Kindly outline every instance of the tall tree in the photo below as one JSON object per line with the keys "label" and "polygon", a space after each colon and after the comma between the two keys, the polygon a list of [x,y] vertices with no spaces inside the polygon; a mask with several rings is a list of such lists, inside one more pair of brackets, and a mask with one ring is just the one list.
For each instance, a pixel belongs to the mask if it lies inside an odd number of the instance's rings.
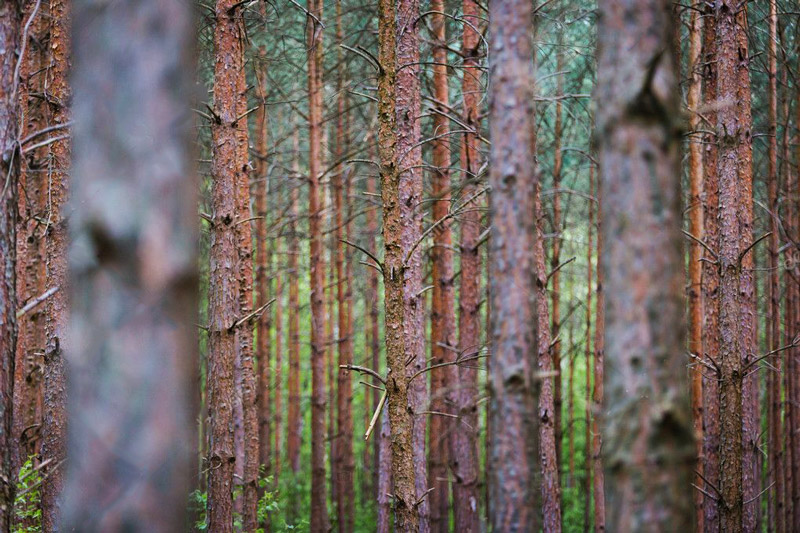
{"label": "tall tree", "polygon": [[679,116],[678,81],[673,34],[673,9],[667,0],[604,0],[600,5],[598,31],[597,138],[599,142],[602,196],[604,203],[602,226],[604,249],[601,259],[605,282],[606,369],[605,374],[604,437],[607,510],[607,526],[610,531],[661,530],[690,530],[693,522],[691,486],[694,448],[688,385],[685,380],[685,327],[683,323],[683,263],[680,220],[679,130],[674,118]]}
{"label": "tall tree", "polygon": [[[169,0],[107,5],[100,11],[93,1],[75,1],[73,90],[75,123],[72,196],[77,208],[69,216],[74,239],[71,256],[71,336],[66,350],[70,371],[69,466],[64,493],[62,530],[123,530],[174,531],[186,529],[185,503],[191,484],[195,450],[194,428],[197,364],[197,240],[196,181],[189,141],[192,131],[188,95],[192,92],[193,23],[188,4]],[[132,100],[141,98],[148,106],[130,106]],[[63,213],[57,224],[66,225]]]}
{"label": "tall tree", "polygon": [[8,186],[3,189],[0,200],[0,266],[3,275],[0,281],[0,360],[0,458],[0,531],[9,531],[12,525],[14,497],[14,474],[11,470],[13,382],[14,378],[16,332],[16,282],[15,278],[16,244],[16,193],[19,168],[19,156],[17,152],[18,120],[17,80],[15,71],[16,55],[10,51],[17,50],[20,42],[22,4],[18,1],[9,1],[0,6],[0,45],[5,51],[0,68],[0,151],[3,155],[0,159],[0,170],[4,176],[8,176]]}
{"label": "tall tree", "polygon": [[395,5],[392,0],[379,0],[379,18],[378,39],[379,43],[378,110],[379,125],[378,136],[378,150],[384,220],[383,228],[384,254],[383,266],[385,321],[385,343],[388,372],[386,386],[392,460],[391,465],[394,492],[395,530],[402,533],[419,531],[420,519],[416,493],[413,443],[413,418],[409,408],[409,386],[406,370],[407,350],[406,346],[404,289],[406,273],[404,257],[403,225],[410,222],[402,216],[400,201],[400,177],[396,106],[397,59],[396,44],[397,29]]}
{"label": "tall tree", "polygon": [[[61,135],[50,146],[50,160],[49,215],[52,222],[46,233],[46,270],[49,283],[61,288],[46,301],[46,341],[44,361],[44,387],[41,454],[42,462],[49,462],[42,485],[42,525],[45,530],[56,530],[58,526],[59,512],[67,452],[67,386],[64,356],[67,345],[69,323],[68,306],[68,220],[70,215],[67,204],[69,190],[70,140],[68,136]],[[69,81],[71,45],[71,1],[57,0],[50,3],[51,29],[50,43],[52,67],[49,83],[52,96],[48,101],[49,110],[53,123],[65,128],[70,120],[70,111],[67,105],[71,100],[72,88]],[[80,308],[74,299],[70,308]],[[112,24],[119,24],[119,19],[107,21]],[[173,37],[164,36],[165,40],[186,37]],[[120,124],[127,118],[119,116]],[[175,63],[171,68],[181,68]]]}
{"label": "tall tree", "polygon": [[[594,379],[592,397],[592,409],[596,415],[602,412],[604,396],[605,318],[604,310],[605,298],[603,283],[603,265],[599,260],[596,266],[596,278],[597,288],[595,302],[595,319],[593,367]],[[602,432],[599,421],[600,416],[593,416],[592,421],[592,468],[594,515],[594,528],[596,532],[606,532],[606,514],[602,446]],[[602,258],[603,250],[602,211],[602,187],[598,187],[596,192],[598,225],[597,238],[597,256]]]}
{"label": "tall tree", "polygon": [[490,70],[492,93],[490,97],[491,185],[490,218],[493,231],[490,248],[491,357],[489,378],[491,431],[490,440],[490,522],[494,531],[525,532],[538,531],[540,522],[538,500],[541,488],[537,486],[538,420],[536,415],[539,381],[536,371],[537,347],[537,301],[534,252],[535,224],[534,200],[537,181],[531,149],[534,145],[532,11],[529,3],[521,0],[500,0],[490,4],[490,50],[493,60]]}
{"label": "tall tree", "polygon": [[[288,299],[289,373],[288,377],[287,440],[286,447],[289,466],[293,473],[298,474],[300,467],[300,445],[301,441],[300,428],[300,359],[299,336],[299,297],[298,258],[300,251],[300,245],[298,239],[298,187],[292,183],[290,194],[288,249],[289,261],[288,268],[289,286]],[[299,154],[299,136],[296,130],[293,136],[293,151],[292,174],[295,179],[301,179],[298,160]]]}
{"label": "tall tree", "polygon": [[324,262],[322,246],[322,207],[319,182],[321,175],[322,125],[323,58],[322,27],[321,23],[323,0],[308,0],[307,36],[308,100],[309,152],[308,163],[309,202],[308,206],[310,249],[311,358],[312,376],[311,467],[312,471],[310,528],[312,533],[321,533],[327,530],[328,522],[326,495],[325,440],[325,411],[327,402],[325,386],[325,343]]}

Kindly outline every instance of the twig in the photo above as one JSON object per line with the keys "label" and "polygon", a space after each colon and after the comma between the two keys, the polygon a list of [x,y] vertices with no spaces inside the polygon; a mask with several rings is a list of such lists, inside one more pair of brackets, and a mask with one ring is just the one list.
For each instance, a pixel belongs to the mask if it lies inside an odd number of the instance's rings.
{"label": "twig", "polygon": [[386,380],[376,371],[366,367],[355,365],[339,365],[339,368],[359,372],[363,374],[367,374],[375,378],[385,385],[386,385]]}
{"label": "twig", "polygon": [[325,26],[320,19],[301,5],[294,0],[288,0],[308,16],[315,20],[324,30]]}
{"label": "twig", "polygon": [[559,271],[565,266],[570,263],[576,260],[576,259],[575,255],[573,257],[563,262],[556,267],[549,273],[548,274],[545,281],[545,285],[548,285],[547,284],[553,275]]}
{"label": "twig", "polygon": [[743,259],[747,253],[763,240],[773,234],[772,232],[768,232],[757,239],[752,243],[739,255],[737,263],[740,264]]}
{"label": "twig", "polygon": [[26,303],[22,308],[17,311],[16,316],[17,319],[25,315],[58,291],[60,287],[54,286],[49,289],[42,294],[31,300]]}
{"label": "twig", "polygon": [[375,257],[372,253],[365,249],[355,244],[344,239],[342,239],[339,241],[355,248],[369,256],[376,264],[380,269],[382,273],[384,270],[383,263]]}
{"label": "twig", "polygon": [[245,323],[254,319],[261,315],[270,305],[277,300],[273,298],[259,308],[240,319],[234,323],[231,329],[235,329],[239,327]]}
{"label": "twig", "polygon": [[775,481],[767,487],[758,494],[752,498],[743,502],[743,505],[747,505],[757,500],[770,489],[775,485]]}
{"label": "twig", "polygon": [[682,230],[682,233],[687,237],[693,241],[699,244],[707,251],[718,261],[719,257],[705,242],[698,238],[694,236],[686,230]]}
{"label": "twig", "polygon": [[70,121],[65,123],[53,125],[42,129],[32,133],[20,141],[20,144],[23,145],[37,137],[46,133],[60,129],[67,128],[71,126],[73,122]]}
{"label": "twig", "polygon": [[365,434],[365,441],[368,441],[370,436],[381,413],[384,405],[386,401],[388,392],[385,389],[381,397]]}

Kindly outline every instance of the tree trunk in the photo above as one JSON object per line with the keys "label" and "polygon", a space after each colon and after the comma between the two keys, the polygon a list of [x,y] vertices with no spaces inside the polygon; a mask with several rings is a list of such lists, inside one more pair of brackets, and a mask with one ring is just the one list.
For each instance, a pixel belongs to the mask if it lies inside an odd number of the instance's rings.
{"label": "tree trunk", "polygon": [[[553,209],[552,230],[556,236],[552,240],[550,267],[551,275],[551,306],[550,310],[551,318],[551,338],[555,340],[552,349],[553,368],[558,374],[555,379],[554,396],[554,418],[557,465],[559,471],[562,464],[562,409],[563,401],[562,386],[561,343],[559,335],[561,326],[560,258],[562,233],[561,184],[561,177],[563,164],[562,149],[562,101],[559,97],[555,106],[553,162]],[[561,73],[564,69],[563,32],[559,32],[558,41],[559,46],[556,52],[556,72]],[[563,91],[564,75],[557,75],[556,96],[563,96]]]}
{"label": "tree trunk", "polygon": [[597,138],[600,144],[600,180],[604,205],[602,227],[604,248],[601,260],[605,281],[605,336],[606,346],[604,424],[607,526],[610,531],[666,530],[690,531],[693,524],[693,497],[689,489],[694,469],[694,446],[689,386],[685,379],[684,285],[680,199],[679,141],[677,119],[679,115],[678,80],[673,39],[672,5],[665,0],[601,1],[598,34]]}
{"label": "tree trunk", "polygon": [[[602,443],[602,430],[599,419],[602,415],[604,396],[604,357],[605,333],[603,273],[602,263],[598,261],[596,268],[596,282],[594,348],[594,378],[592,400],[592,408],[594,415],[592,419],[592,465],[594,513],[594,528],[596,532],[606,532],[606,519]],[[602,209],[602,185],[596,188],[597,210],[597,258],[603,257]]]}
{"label": "tree trunk", "polygon": [[595,224],[594,213],[594,200],[597,189],[595,182],[595,165],[591,163],[589,171],[589,193],[586,258],[587,262],[586,278],[587,282],[586,289],[585,328],[584,358],[585,362],[584,402],[585,408],[584,433],[584,448],[585,474],[583,479],[584,513],[584,531],[590,531],[590,516],[592,512],[592,497],[593,493],[592,476],[593,465],[592,456],[592,440],[591,436],[592,420],[592,394],[591,377],[593,368],[592,335],[592,323],[593,279],[594,270],[592,259],[594,249],[593,240],[593,232]]}
{"label": "tree trunk", "polygon": [[412,223],[402,216],[400,201],[400,178],[398,154],[396,95],[397,54],[395,48],[396,35],[395,4],[390,0],[379,0],[379,43],[378,112],[379,122],[378,141],[380,173],[382,186],[381,191],[384,214],[383,234],[384,240],[384,262],[383,267],[385,310],[385,337],[388,372],[387,379],[388,409],[392,458],[392,472],[394,491],[395,531],[402,533],[420,531],[420,519],[416,496],[413,439],[413,418],[409,408],[409,385],[406,371],[407,349],[406,345],[404,288],[406,275],[403,241],[404,225]]}
{"label": "tree trunk", "polygon": [[490,439],[490,521],[494,531],[519,532],[539,531],[540,515],[538,501],[541,490],[535,473],[538,465],[538,425],[537,410],[539,378],[536,374],[537,344],[537,303],[534,248],[535,236],[534,203],[537,180],[531,150],[534,136],[532,18],[530,3],[519,0],[504,0],[490,3],[491,88],[490,109],[491,158],[490,183],[491,188],[490,215],[493,234],[490,242],[491,324],[492,357],[489,376],[491,432]]}
{"label": "tree trunk", "polygon": [[[73,91],[75,119],[72,202],[81,208],[51,216],[63,234],[52,238],[50,280],[64,288],[67,217],[73,237],[70,257],[71,329],[65,352],[70,371],[69,458],[61,526],[64,531],[181,531],[187,529],[186,499],[194,480],[197,359],[197,184],[190,144],[194,132],[188,103],[194,86],[192,57],[194,26],[188,5],[176,0],[110,4],[99,10],[93,1],[75,2]],[[68,18],[64,6],[51,5],[53,20],[62,21],[64,34],[51,43],[55,62],[66,66]],[[54,180],[62,203],[66,196],[69,145],[53,147],[54,165],[63,172]],[[234,98],[226,103],[215,101],[215,111],[221,122],[213,129],[218,141],[222,132],[232,132]],[[234,175],[225,166],[229,211],[214,211],[221,230],[234,218]],[[59,319],[50,330],[51,349],[64,346]],[[236,160],[233,142],[213,166]],[[218,466],[229,456],[216,442],[211,454]],[[216,314],[211,329],[217,333],[231,326]],[[59,102],[67,101],[66,77],[54,93]],[[234,238],[229,227],[227,242],[233,254]],[[53,317],[65,317],[64,308],[55,307]],[[231,531],[229,522],[213,531]],[[150,103],[145,106],[131,105],[132,99]],[[236,291],[224,293],[235,302]],[[224,101],[222,86],[215,96]],[[212,268],[212,281],[221,269]]]}
{"label": "tree trunk", "polygon": [[309,0],[309,15],[307,19],[308,85],[309,109],[308,115],[309,131],[309,206],[308,210],[310,246],[311,359],[312,373],[311,462],[312,475],[311,486],[310,533],[321,533],[327,531],[328,525],[325,456],[326,433],[325,428],[325,413],[327,400],[325,386],[325,346],[324,263],[322,238],[320,188],[322,136],[321,125],[323,51],[322,28],[316,21],[322,18],[322,0]]}
{"label": "tree trunk", "polygon": [[[433,117],[434,137],[438,137],[432,143],[434,169],[431,179],[431,194],[433,201],[433,219],[438,228],[433,233],[433,245],[431,253],[433,293],[431,311],[431,366],[454,361],[453,352],[456,346],[454,285],[451,223],[447,219],[451,204],[449,119],[446,115],[449,104],[449,96],[447,70],[446,27],[443,0],[432,0],[430,7],[435,12],[431,16],[433,47],[433,73],[434,95],[438,111]],[[433,414],[430,419],[428,486],[434,489],[429,496],[430,500],[431,531],[435,533],[448,533],[450,524],[450,485],[448,477],[448,443],[453,425],[448,417]],[[459,386],[458,381],[450,382],[448,378],[458,373],[454,366],[431,370],[431,397],[430,410],[436,413],[452,414],[451,404],[446,399],[450,390]]]}
{"label": "tree trunk", "polygon": [[0,159],[0,172],[9,178],[0,202],[0,266],[3,272],[0,282],[0,362],[0,459],[0,479],[8,481],[0,482],[0,531],[10,531],[13,521],[14,496],[16,472],[12,472],[12,408],[17,330],[16,317],[17,306],[16,293],[16,248],[17,180],[19,173],[19,156],[16,145],[18,137],[19,107],[16,93],[17,81],[15,75],[16,55],[10,51],[17,50],[19,45],[22,7],[18,1],[9,1],[0,6],[0,46],[5,51],[0,66],[0,153],[4,154]]}
{"label": "tree trunk", "polygon": [[[293,184],[290,193],[290,213],[288,254],[289,258],[289,266],[288,270],[289,282],[288,307],[289,311],[288,323],[289,349],[288,400],[287,412],[287,454],[289,465],[294,475],[298,474],[300,467],[301,424],[300,415],[300,358],[299,335],[299,298],[298,257],[300,253],[300,247],[298,239],[298,186]],[[294,156],[292,165],[294,178],[300,181],[302,177],[299,171],[299,135],[296,129],[293,138]],[[294,509],[290,501],[290,517]]]}
{"label": "tree trunk", "polygon": [[[471,204],[464,204],[460,217],[460,261],[458,335],[458,358],[474,357],[480,354],[480,292],[481,260],[478,247],[481,230],[481,214],[476,201],[481,160],[477,142],[481,123],[480,113],[481,75],[480,59],[487,51],[481,48],[479,29],[482,24],[481,7],[473,0],[463,0],[462,5],[464,23],[462,36],[463,72],[461,89],[463,104],[461,119],[469,131],[463,134],[460,150],[460,165],[462,172],[461,195],[465,200],[472,199]],[[450,467],[453,474],[453,506],[456,530],[462,533],[470,533],[480,531],[478,496],[479,469],[478,440],[478,413],[476,406],[478,396],[477,365],[468,362],[463,365],[448,367],[448,379],[454,386],[449,390],[459,418],[457,427],[450,434]]]}
{"label": "tree trunk", "polygon": [[[369,309],[368,315],[369,321],[369,344],[367,348],[373,369],[380,372],[380,339],[379,306],[379,281],[378,271],[374,268],[367,268],[368,275],[367,298],[366,304]],[[388,480],[389,472],[383,468],[392,468],[384,445],[383,426],[374,440],[373,463],[373,478],[374,488],[377,493],[379,525],[384,523],[381,519],[384,512],[388,512],[383,507],[381,503],[383,495],[381,487],[390,485]],[[376,251],[376,245],[375,241],[378,235],[377,216],[378,205],[370,205],[366,213],[368,240],[367,248],[374,256]],[[376,196],[377,177],[370,176],[367,181],[367,192],[371,198]],[[373,389],[372,410],[376,409],[380,402],[381,392],[377,389]],[[386,414],[381,414],[382,420]]]}

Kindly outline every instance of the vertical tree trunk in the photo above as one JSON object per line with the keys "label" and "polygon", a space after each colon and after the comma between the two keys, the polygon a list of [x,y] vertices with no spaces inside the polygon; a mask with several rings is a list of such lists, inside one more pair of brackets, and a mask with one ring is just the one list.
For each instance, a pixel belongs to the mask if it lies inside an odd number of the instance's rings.
{"label": "vertical tree trunk", "polygon": [[388,412],[388,407],[384,407],[381,417],[381,423],[380,432],[377,441],[379,449],[378,458],[378,469],[379,475],[377,489],[378,493],[377,500],[378,506],[377,525],[376,529],[377,533],[388,533],[392,532],[390,495],[392,490],[392,453],[390,439],[390,426]]}
{"label": "vertical tree trunk", "polygon": [[494,430],[490,436],[490,521],[494,531],[521,532],[538,531],[540,519],[538,500],[541,489],[537,483],[538,431],[537,407],[540,378],[536,375],[537,343],[537,303],[534,248],[535,237],[534,200],[537,181],[531,150],[534,136],[532,18],[530,3],[519,0],[505,0],[490,3],[490,47],[493,60],[490,72],[492,92],[490,100],[491,165],[490,178],[491,191],[490,214],[493,233],[490,243],[491,317],[491,340],[492,352],[489,377],[491,425]]}
{"label": "vertical tree trunk", "polygon": [[[366,304],[369,309],[368,313],[369,325],[369,344],[367,348],[373,369],[379,372],[380,366],[380,348],[379,299],[379,281],[378,271],[374,268],[367,268],[368,276],[367,297]],[[373,458],[373,478],[374,488],[377,492],[379,525],[383,510],[380,504],[382,494],[380,487],[389,485],[386,479],[390,473],[382,468],[384,463],[391,469],[391,464],[384,455],[382,427],[373,441],[374,445]],[[367,249],[375,256],[376,246],[375,241],[378,235],[377,216],[378,205],[370,205],[366,213],[368,241]],[[376,195],[377,177],[370,176],[367,181],[367,194],[373,199]],[[382,393],[377,389],[373,389],[372,410],[376,410]],[[383,413],[381,419],[385,418]]]}
{"label": "vertical tree trunk", "polygon": [[[602,413],[604,397],[604,375],[605,317],[604,312],[605,300],[603,282],[603,265],[599,260],[596,266],[596,280],[597,288],[595,304],[594,359],[593,364],[594,378],[592,400],[592,409],[595,415],[592,419],[592,465],[594,513],[594,528],[596,532],[606,532],[606,519],[602,443],[602,430],[599,419]],[[602,209],[602,184],[596,188],[597,208],[597,258],[603,257]]]}
{"label": "vertical tree trunk", "polygon": [[[284,335],[283,330],[283,270],[281,258],[284,253],[282,237],[277,236],[276,241],[276,260],[272,276],[268,277],[267,282],[270,283],[270,277],[275,276],[275,291],[274,340],[274,366],[269,367],[272,377],[270,390],[274,390],[273,406],[270,410],[273,415],[271,433],[273,440],[271,447],[271,456],[268,460],[272,463],[271,469],[273,476],[274,486],[278,486],[281,470],[281,463],[283,407],[283,341]],[[268,264],[272,264],[271,260]]]}
{"label": "vertical tree trunk", "polygon": [[0,264],[3,273],[0,282],[0,428],[0,479],[5,480],[0,482],[0,531],[9,531],[13,523],[14,485],[15,472],[11,472],[12,426],[12,408],[17,330],[16,325],[16,278],[15,274],[16,250],[16,194],[20,155],[17,151],[19,108],[16,91],[17,81],[15,75],[16,55],[10,51],[17,50],[19,45],[22,7],[18,1],[9,1],[0,6],[0,46],[4,51],[0,65],[0,154],[0,172],[9,179],[0,199]]}
{"label": "vertical tree trunk", "polygon": [[541,186],[537,183],[535,192],[536,234],[534,243],[538,320],[538,370],[542,376],[541,392],[539,398],[538,413],[540,452],[540,465],[542,473],[542,493],[543,531],[554,533],[561,532],[560,488],[555,435],[555,418],[554,395],[555,382],[557,378],[552,357],[552,342],[548,309],[547,280],[547,272],[544,248],[544,215],[541,203]]}
{"label": "vertical tree trunk", "polygon": [[[689,85],[687,96],[687,105],[689,113],[689,130],[694,133],[689,139],[688,169],[689,177],[689,233],[697,239],[703,239],[703,173],[702,144],[696,133],[701,127],[701,113],[700,109],[702,85],[701,59],[702,53],[702,29],[703,19],[699,10],[690,10],[688,71]],[[703,358],[703,339],[702,262],[703,250],[701,245],[696,239],[690,243],[689,258],[689,283],[688,287],[689,323],[689,350],[695,357]],[[703,487],[703,399],[702,382],[704,366],[694,360],[690,373],[692,397],[693,427],[695,436],[697,463],[694,485]],[[703,510],[704,494],[695,489],[694,496],[696,527],[697,531],[703,531]]]}
{"label": "vertical tree trunk", "polygon": [[234,6],[234,0],[218,0],[216,5],[214,101],[214,114],[219,118],[212,123],[213,160],[212,165],[212,241],[210,254],[209,299],[209,355],[207,379],[207,399],[209,415],[208,494],[208,526],[211,531],[230,532],[233,527],[232,491],[236,457],[233,432],[235,393],[234,369],[237,350],[235,325],[240,316],[239,284],[236,222],[239,217],[239,185],[242,181],[241,152],[238,145],[242,137],[240,130],[247,122],[238,120],[240,106],[239,99],[240,87],[239,72],[244,69],[243,42],[240,38],[239,12]]}
{"label": "vertical tree trunk", "polygon": [[[465,205],[460,217],[460,261],[458,335],[458,358],[478,356],[481,347],[480,334],[481,329],[479,313],[481,262],[478,245],[481,229],[481,216],[476,198],[481,157],[478,148],[478,138],[481,121],[480,114],[481,76],[480,58],[487,52],[482,48],[479,32],[482,22],[481,7],[473,0],[463,0],[462,5],[464,23],[462,33],[463,75],[461,89],[463,104],[461,120],[469,131],[463,134],[460,150],[460,166],[462,170],[461,196],[466,199],[473,199],[472,205]],[[458,410],[459,422],[450,435],[450,465],[453,476],[453,504],[456,530],[462,532],[475,532],[479,530],[478,499],[479,464],[478,453],[478,413],[476,407],[478,389],[476,365],[469,363],[448,368],[449,379],[456,387],[452,389],[453,403]]]}
{"label": "vertical tree trunk", "polygon": [[383,233],[384,241],[384,258],[383,271],[385,299],[385,337],[388,372],[387,385],[393,484],[394,489],[395,531],[400,533],[415,532],[420,529],[420,519],[416,496],[414,455],[412,431],[414,421],[409,406],[409,385],[406,372],[407,350],[406,346],[404,289],[406,274],[403,241],[404,225],[412,223],[402,216],[400,201],[400,181],[396,99],[397,57],[395,46],[397,31],[395,5],[391,0],[379,0],[379,46],[378,111],[379,124],[378,139],[380,173],[382,185],[381,191],[384,215]]}
{"label": "vertical tree trunk", "polygon": [[[786,529],[793,531],[800,530],[800,434],[790,429],[800,427],[800,371],[800,349],[794,347],[787,354],[787,370],[785,374],[787,380],[786,393],[786,408],[789,412],[786,434],[786,447],[791,449],[791,468],[785,468],[791,480],[791,492],[788,487],[788,479],[786,491],[791,495],[786,498],[787,511],[791,510],[791,518],[787,517]],[[787,344],[791,343],[800,330],[800,285],[797,281],[800,270],[796,261],[786,281],[789,287],[791,312],[788,331],[789,337]],[[796,241],[800,232],[800,206],[796,200],[790,203],[790,218],[789,226],[792,237]],[[796,198],[800,187],[800,173],[796,173],[791,179],[788,198]],[[800,124],[800,106],[795,106],[796,125]],[[795,84],[796,98],[800,99],[800,84]],[[798,146],[795,160],[800,162],[800,146]]]}
{"label": "vertical tree trunk", "polygon": [[[780,227],[778,193],[777,140],[777,0],[770,0],[769,5],[768,30],[769,37],[768,54],[768,134],[768,202],[770,213],[769,268],[767,292],[768,297],[767,320],[767,350],[771,352],[778,349],[782,342],[781,333],[779,266]],[[784,533],[784,507],[783,464],[781,390],[782,355],[779,353],[768,362],[775,368],[775,372],[767,372],[768,442],[767,458],[768,468],[767,484],[774,484],[770,499],[768,529],[780,533]]]}
{"label": "vertical tree trunk", "polygon": [[[353,471],[354,467],[353,450],[352,392],[352,383],[349,371],[339,367],[352,364],[353,356],[348,317],[352,306],[348,289],[349,284],[344,266],[345,256],[342,240],[349,237],[345,232],[346,221],[345,204],[346,200],[344,180],[348,178],[343,161],[347,143],[344,120],[346,111],[346,98],[344,90],[345,73],[343,58],[340,51],[337,81],[337,105],[336,140],[334,160],[338,167],[332,176],[334,195],[335,225],[335,253],[336,293],[338,316],[338,336],[336,343],[338,349],[337,414],[337,429],[334,440],[337,448],[336,460],[337,510],[338,529],[340,533],[349,533],[353,531],[354,512],[353,501]],[[341,0],[336,1],[336,38],[339,43],[343,43],[342,14]]]}
{"label": "vertical tree trunk", "polygon": [[[552,240],[550,268],[552,273],[551,282],[551,338],[555,340],[552,349],[553,368],[558,374],[555,379],[554,396],[554,418],[557,465],[559,471],[562,464],[562,408],[563,402],[561,364],[561,342],[559,336],[561,324],[560,287],[560,257],[562,233],[561,184],[561,177],[563,164],[562,149],[562,101],[559,97],[555,106],[554,139],[553,189],[555,193],[553,199],[552,230],[556,236]],[[559,32],[558,39],[558,48],[556,52],[556,72],[561,73],[564,69],[563,32]],[[558,75],[557,79],[556,96],[562,96],[564,91],[563,87],[564,75]]]}
{"label": "vertical tree trunk", "polygon": [[592,511],[592,497],[593,493],[592,476],[593,465],[592,456],[592,440],[591,436],[592,420],[592,395],[591,378],[593,367],[592,362],[593,358],[592,345],[592,315],[593,277],[594,271],[592,259],[594,249],[593,242],[593,232],[595,224],[594,215],[594,201],[597,189],[595,182],[595,167],[592,162],[589,171],[589,194],[587,236],[587,249],[586,253],[587,265],[586,277],[587,281],[587,287],[585,317],[585,340],[584,349],[585,369],[584,398],[585,411],[584,430],[584,448],[585,474],[583,479],[584,487],[583,493],[584,499],[584,531],[590,531],[590,518]]}
{"label": "vertical tree trunk", "polygon": [[[109,4],[99,11],[94,1],[75,2],[73,90],[75,120],[72,200],[79,208],[70,213],[69,221],[74,238],[70,257],[71,331],[66,352],[70,369],[69,464],[61,528],[65,531],[181,531],[186,529],[186,497],[192,485],[195,437],[197,355],[197,185],[189,145],[193,130],[188,102],[192,89],[193,25],[189,7],[180,0]],[[217,103],[215,110],[226,130],[231,131],[233,98],[229,107]],[[66,41],[53,41],[54,61],[66,63],[67,51]],[[52,281],[63,287],[65,261],[49,269]],[[67,168],[69,146],[54,154],[54,162],[62,171]],[[66,24],[69,19],[64,9],[53,7],[52,16]],[[66,229],[66,213],[59,211],[54,228]],[[61,331],[56,323],[51,343],[63,346]],[[66,183],[63,172],[59,178],[61,200],[65,199]],[[66,101],[66,77],[58,101]],[[133,99],[149,102],[147,106],[130,105]],[[65,232],[52,243],[66,244]],[[236,157],[230,142],[229,162]],[[232,204],[227,218],[234,220]]]}
{"label": "vertical tree trunk", "polygon": [[[396,7],[397,26],[396,41],[396,57],[399,67],[396,73],[396,99],[395,103],[397,144],[396,148],[399,182],[398,197],[401,221],[400,241],[403,253],[403,299],[405,307],[402,324],[405,340],[406,371],[409,377],[424,368],[427,364],[425,354],[424,299],[422,293],[422,247],[418,242],[421,237],[423,212],[422,153],[420,127],[419,45],[417,24],[419,17],[419,0],[398,0]],[[426,430],[428,417],[422,411],[428,410],[427,373],[409,382],[408,396],[409,408],[413,414],[413,431],[412,440],[415,486],[418,500],[419,532],[425,533],[429,532],[429,498],[423,496],[427,490]]]}
{"label": "vertical tree trunk", "polygon": [[[68,237],[66,205],[69,193],[70,139],[63,139],[50,145],[51,166],[51,184],[48,192],[51,224],[46,235],[46,267],[49,283],[62,288],[47,301],[45,312],[47,317],[44,374],[43,408],[41,458],[52,466],[45,471],[42,487],[42,525],[45,530],[57,530],[65,466],[67,435],[65,353],[68,323],[68,296],[67,263]],[[71,89],[68,79],[70,72],[70,52],[71,48],[70,29],[71,4],[66,1],[51,2],[50,15],[52,19],[51,34],[51,51],[53,66],[50,83],[53,100],[50,104],[50,112],[55,124],[66,124],[69,120],[69,109],[62,103],[70,101]]]}
{"label": "vertical tree trunk", "polygon": [[312,376],[311,467],[312,471],[311,490],[311,512],[310,529],[312,533],[323,533],[328,527],[325,456],[325,413],[327,400],[325,386],[325,341],[324,269],[319,181],[321,173],[322,121],[322,26],[316,22],[322,18],[322,0],[308,0],[307,28],[309,121],[309,206],[308,210],[309,220],[310,253],[311,355]]}
{"label": "vertical tree trunk", "polygon": [[[451,196],[450,174],[451,158],[449,131],[449,119],[446,115],[449,98],[447,71],[447,49],[444,0],[432,0],[430,7],[433,12],[430,19],[433,37],[433,70],[434,98],[439,112],[433,116],[434,137],[438,137],[433,142],[433,174],[431,178],[431,194],[433,201],[433,224],[439,224],[433,235],[433,245],[431,252],[433,295],[431,313],[431,366],[453,361],[453,351],[456,345],[455,328],[451,223],[446,218],[450,212]],[[433,415],[430,419],[428,486],[435,489],[430,494],[431,531],[435,533],[447,533],[450,525],[450,507],[448,469],[448,443],[450,431],[453,426],[447,416]],[[447,377],[458,373],[456,367],[445,367],[431,371],[431,412],[452,414],[446,398],[450,390],[459,386],[458,381],[450,382]]]}
{"label": "vertical tree trunk", "polygon": [[[298,215],[298,185],[292,184],[290,195],[290,204],[289,242],[288,246],[289,266],[288,270],[289,282],[288,307],[289,311],[288,323],[289,349],[288,400],[287,412],[287,455],[290,468],[295,476],[300,470],[300,443],[301,439],[300,428],[300,375],[299,322],[299,312],[298,259],[300,248],[297,235]],[[302,177],[299,172],[299,135],[296,130],[293,136],[293,151],[294,155],[292,166],[294,177],[299,181]],[[292,510],[290,505],[290,515]]]}
{"label": "vertical tree trunk", "polygon": [[675,120],[679,115],[678,80],[673,39],[672,5],[665,0],[601,1],[598,34],[597,136],[599,140],[602,196],[604,204],[602,225],[604,249],[601,259],[605,281],[606,370],[605,375],[604,436],[607,512],[607,526],[610,531],[666,530],[687,531],[693,527],[692,495],[689,489],[693,475],[694,449],[689,386],[685,379],[685,330],[683,319],[683,265],[680,199],[679,140]]}
{"label": "vertical tree trunk", "polygon": [[[718,365],[720,341],[718,337],[719,325],[719,289],[720,275],[715,255],[706,250],[703,257],[703,330],[706,334],[704,338],[700,364],[710,371],[704,372],[703,389],[703,474],[707,482],[701,485],[706,493],[717,495],[714,487],[719,487],[719,440],[720,436],[719,411],[719,375],[706,367],[710,364],[714,369]],[[717,167],[718,153],[716,135],[708,132],[704,135],[703,174],[704,201],[703,206],[703,240],[715,254],[719,244],[719,228],[718,211],[719,183]],[[703,100],[708,109],[706,118],[711,125],[716,124],[716,112],[711,103],[715,102],[717,93],[716,28],[712,7],[706,5],[703,23]],[[714,533],[719,532],[719,501],[714,497],[703,497],[703,503],[705,532]]]}

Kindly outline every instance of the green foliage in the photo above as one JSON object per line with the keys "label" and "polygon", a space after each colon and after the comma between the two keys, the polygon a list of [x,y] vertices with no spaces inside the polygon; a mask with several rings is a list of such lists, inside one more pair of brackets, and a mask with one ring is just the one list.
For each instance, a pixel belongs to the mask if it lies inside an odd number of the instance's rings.
{"label": "green foliage", "polygon": [[21,467],[16,485],[16,495],[14,505],[14,512],[17,522],[11,530],[15,533],[29,533],[41,531],[40,489],[42,478],[40,471],[33,464],[34,456],[30,456]]}

